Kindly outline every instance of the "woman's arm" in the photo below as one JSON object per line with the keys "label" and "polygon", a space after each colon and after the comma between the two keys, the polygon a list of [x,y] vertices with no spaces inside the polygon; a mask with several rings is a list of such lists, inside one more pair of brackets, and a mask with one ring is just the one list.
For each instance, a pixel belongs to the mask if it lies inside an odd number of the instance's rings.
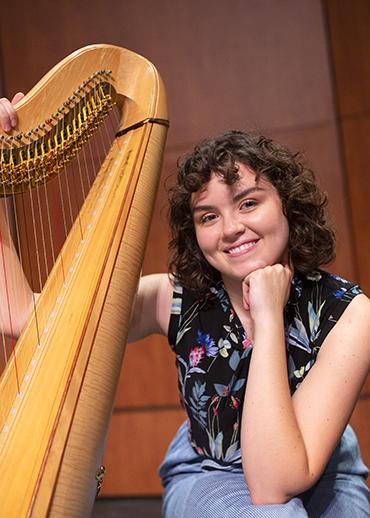
{"label": "woman's arm", "polygon": [[4,205],[5,201],[1,201],[0,204],[0,302],[0,322],[1,332],[9,336],[16,338],[18,337],[35,304],[35,295],[31,289],[25,276],[16,251],[13,242],[5,213]]}
{"label": "woman's arm", "polygon": [[149,335],[155,333],[167,335],[170,316],[173,286],[169,277],[167,274],[153,274],[142,277],[140,280],[133,311],[128,337],[128,341],[131,342],[144,338]]}
{"label": "woman's arm", "polygon": [[290,394],[287,371],[283,315],[287,286],[290,278],[285,268],[279,264],[253,273],[247,281],[249,302],[254,323],[254,345],[249,372],[243,412],[241,444],[244,470],[253,501],[258,504],[281,503],[306,490],[316,482],[322,473],[349,419],[369,369],[370,359],[370,301],[363,295],[357,296],[349,305],[322,345],[316,362],[292,398]]}
{"label": "woman's arm", "polygon": [[[35,300],[35,295],[32,291],[25,276],[14,245],[10,231],[6,215],[6,208],[5,201],[0,201],[0,298],[1,302],[0,307],[0,322],[1,332],[9,336],[18,337],[24,325],[34,306]],[[13,106],[25,96],[20,92],[15,95],[11,101],[6,98],[0,98],[0,128],[8,132],[17,125],[17,115]]]}

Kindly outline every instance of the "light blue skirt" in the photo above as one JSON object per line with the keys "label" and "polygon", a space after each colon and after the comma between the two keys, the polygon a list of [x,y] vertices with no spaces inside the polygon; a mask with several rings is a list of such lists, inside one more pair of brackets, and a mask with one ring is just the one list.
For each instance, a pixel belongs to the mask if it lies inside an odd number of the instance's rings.
{"label": "light blue skirt", "polygon": [[317,484],[307,492],[294,498],[285,504],[253,505],[244,477],[241,464],[225,467],[198,455],[189,444],[187,424],[183,423],[168,450],[159,472],[164,486],[163,505],[163,518],[318,518],[370,518],[369,491],[366,485],[367,469],[362,461],[356,437],[351,427],[347,427],[324,472]]}

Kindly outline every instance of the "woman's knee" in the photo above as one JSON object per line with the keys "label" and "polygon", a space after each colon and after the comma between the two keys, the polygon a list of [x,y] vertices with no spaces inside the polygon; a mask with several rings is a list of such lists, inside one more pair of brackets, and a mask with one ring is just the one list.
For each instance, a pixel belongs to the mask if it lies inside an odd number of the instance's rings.
{"label": "woman's knee", "polygon": [[164,496],[163,513],[164,518],[307,518],[308,516],[300,499],[295,498],[285,504],[263,505],[253,505],[250,495],[242,474],[238,474],[219,472],[210,472],[186,478],[171,484],[167,488]]}

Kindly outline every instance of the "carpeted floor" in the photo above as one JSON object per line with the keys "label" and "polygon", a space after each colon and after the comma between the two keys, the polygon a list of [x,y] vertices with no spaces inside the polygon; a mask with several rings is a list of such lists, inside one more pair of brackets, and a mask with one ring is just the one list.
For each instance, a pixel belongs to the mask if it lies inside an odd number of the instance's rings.
{"label": "carpeted floor", "polygon": [[161,498],[138,498],[116,499],[111,499],[101,498],[101,499],[96,500],[91,518],[161,518]]}

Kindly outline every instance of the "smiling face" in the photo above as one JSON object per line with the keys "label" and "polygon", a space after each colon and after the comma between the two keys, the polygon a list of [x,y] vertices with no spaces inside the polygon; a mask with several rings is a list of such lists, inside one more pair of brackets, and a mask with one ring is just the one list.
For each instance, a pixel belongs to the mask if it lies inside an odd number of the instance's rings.
{"label": "smiling face", "polygon": [[239,171],[239,180],[232,185],[227,185],[222,177],[213,173],[209,182],[200,190],[192,194],[191,203],[195,230],[198,244],[205,258],[220,273],[227,289],[235,285],[239,285],[246,276],[257,269],[288,260],[288,249],[289,229],[288,222],[282,211],[282,205],[278,192],[262,175],[256,183],[256,174],[243,164],[238,163]]}

